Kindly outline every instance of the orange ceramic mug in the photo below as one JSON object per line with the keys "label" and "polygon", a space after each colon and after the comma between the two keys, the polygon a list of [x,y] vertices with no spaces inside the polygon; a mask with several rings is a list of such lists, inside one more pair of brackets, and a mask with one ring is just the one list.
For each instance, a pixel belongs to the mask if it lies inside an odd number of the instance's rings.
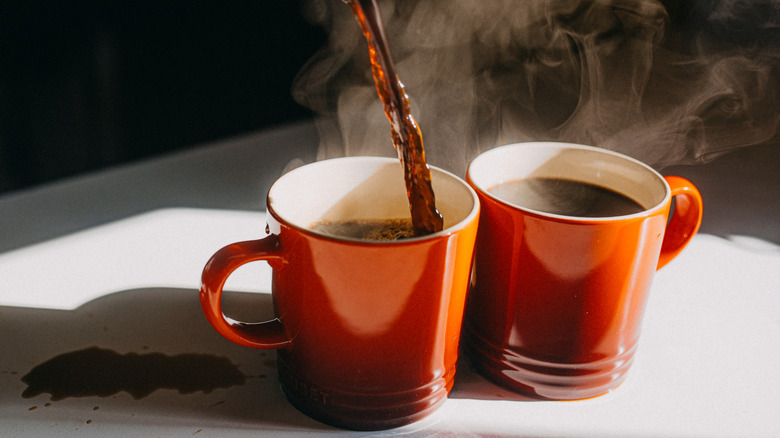
{"label": "orange ceramic mug", "polygon": [[[463,314],[478,223],[479,203],[475,193],[464,181],[444,171],[432,168],[432,182],[438,207],[444,217],[444,230],[435,234],[393,241],[375,241],[323,234],[309,228],[318,221],[383,220],[410,217],[401,166],[395,159],[372,157],[353,157],[320,161],[296,169],[282,176],[268,191],[266,237],[259,240],[234,243],[218,251],[204,267],[200,296],[202,308],[210,324],[229,341],[248,347],[278,350],[278,370],[282,388],[289,401],[307,415],[329,424],[352,429],[383,429],[404,425],[429,415],[445,400],[453,384]],[[223,314],[220,302],[225,280],[238,266],[256,260],[266,260],[273,269],[272,286],[275,319],[260,323],[239,322]]]}
{"label": "orange ceramic mug", "polygon": [[[464,342],[477,369],[488,378],[524,394],[547,399],[571,400],[593,397],[608,392],[622,382],[632,362],[637,345],[644,310],[655,271],[675,257],[698,230],[702,216],[702,200],[695,186],[681,177],[663,177],[647,165],[626,156],[598,148],[563,143],[537,142],[502,146],[481,154],[469,165],[467,180],[477,191],[482,208],[475,260],[475,273],[466,312]],[[673,198],[675,207],[669,219]]]}

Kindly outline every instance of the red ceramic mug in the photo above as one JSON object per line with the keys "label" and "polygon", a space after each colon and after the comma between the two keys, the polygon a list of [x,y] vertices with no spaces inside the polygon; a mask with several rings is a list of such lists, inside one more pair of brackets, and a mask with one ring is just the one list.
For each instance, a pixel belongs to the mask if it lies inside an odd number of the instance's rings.
{"label": "red ceramic mug", "polygon": [[[307,415],[331,425],[360,430],[385,429],[410,423],[431,414],[446,398],[453,384],[463,313],[471,268],[480,207],[475,192],[462,180],[442,170],[432,168],[432,182],[438,207],[444,218],[444,231],[425,236],[393,241],[375,241],[323,234],[309,229],[317,221],[367,220],[409,218],[409,210],[401,167],[397,160],[377,157],[356,157],[327,160],[300,167],[282,176],[268,191],[266,238],[231,244],[218,251],[204,267],[200,296],[202,308],[210,324],[228,340],[247,347],[278,350],[278,371],[283,391],[290,402]],[[273,269],[272,286],[275,319],[260,323],[239,322],[223,314],[221,306],[222,289],[227,277],[240,265],[257,260],[266,260]]]}
{"label": "red ceramic mug", "polygon": [[[481,154],[470,165],[466,179],[477,190],[482,210],[475,259],[475,272],[466,312],[464,342],[477,369],[490,379],[519,392],[540,398],[564,400],[581,399],[602,395],[622,383],[632,362],[640,333],[643,314],[655,271],[673,259],[697,232],[702,219],[702,200],[695,186],[681,177],[664,177],[638,160],[603,149],[565,143],[533,142],[498,147]],[[675,207],[669,218],[673,198]]]}

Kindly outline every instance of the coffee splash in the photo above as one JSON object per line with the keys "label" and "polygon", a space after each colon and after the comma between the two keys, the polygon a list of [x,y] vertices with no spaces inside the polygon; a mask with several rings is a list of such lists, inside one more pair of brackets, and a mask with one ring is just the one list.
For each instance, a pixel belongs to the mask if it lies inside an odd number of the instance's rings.
{"label": "coffee splash", "polygon": [[343,0],[349,4],[367,42],[372,74],[378,95],[383,104],[385,114],[391,125],[391,138],[403,168],[404,176],[410,207],[411,218],[415,235],[420,236],[441,231],[443,227],[443,217],[435,207],[435,197],[431,183],[431,173],[426,161],[421,132],[411,112],[410,101],[396,72],[385,34],[381,15],[375,0]]}
{"label": "coffee splash", "polygon": [[[586,143],[625,153],[657,167],[705,162],[719,155],[741,147],[777,142],[780,123],[780,17],[777,0],[737,1],[611,0],[551,0],[520,2],[509,0],[395,0],[379,1],[388,38],[392,40],[397,71],[405,79],[419,123],[426,128],[426,153],[429,163],[462,174],[473,156],[497,145],[528,140],[550,140]],[[340,3],[311,0],[306,7],[310,20],[321,24],[330,33],[329,43],[301,70],[293,89],[294,98],[320,115],[316,121],[320,135],[319,159],[348,155],[384,155],[385,123],[372,86],[364,44],[351,16]]]}
{"label": "coffee splash", "polygon": [[120,354],[114,351],[95,347],[62,354],[36,366],[20,380],[29,385],[22,395],[26,399],[48,392],[54,401],[72,397],[108,397],[123,391],[128,393],[135,399],[141,399],[160,389],[172,389],[184,394],[200,391],[208,394],[215,389],[245,384],[246,376],[227,358],[203,354],[182,354],[170,356],[159,353],[138,354],[134,353]]}

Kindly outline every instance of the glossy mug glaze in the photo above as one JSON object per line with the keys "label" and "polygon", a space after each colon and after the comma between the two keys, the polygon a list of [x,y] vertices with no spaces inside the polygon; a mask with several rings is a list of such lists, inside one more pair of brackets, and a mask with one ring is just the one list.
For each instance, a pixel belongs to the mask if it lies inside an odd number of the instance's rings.
{"label": "glossy mug glaze", "polygon": [[[432,167],[432,184],[445,222],[443,231],[426,236],[394,241],[367,241],[322,235],[307,228],[319,220],[409,218],[409,210],[402,173],[398,160],[374,157],[353,157],[320,161],[294,170],[282,176],[268,191],[266,238],[231,244],[218,251],[204,267],[200,296],[202,308],[210,324],[228,340],[247,347],[278,350],[278,371],[283,391],[293,405],[315,419],[343,428],[369,430],[396,427],[424,418],[442,404],[452,388],[458,354],[459,341],[479,216],[479,201],[474,191],[461,179]],[[273,269],[272,286],[275,319],[260,323],[239,322],[223,314],[220,301],[225,280],[236,267],[254,260],[266,260]]]}
{"label": "glossy mug glaze", "polygon": [[[514,144],[493,149],[478,156],[468,168],[467,181],[477,190],[482,210],[475,259],[475,272],[466,312],[464,342],[477,369],[488,378],[513,390],[535,397],[560,400],[582,399],[604,394],[620,384],[631,366],[638,342],[643,315],[655,271],[673,259],[697,232],[702,219],[702,199],[695,186],[683,178],[671,176],[663,177],[647,165],[626,156],[594,147],[552,142],[534,142]],[[590,218],[550,214],[507,202],[489,191],[498,185],[525,178],[556,178],[577,181],[607,188],[627,196],[640,204],[643,210],[635,214],[614,217]],[[676,205],[669,221],[673,197]]]}

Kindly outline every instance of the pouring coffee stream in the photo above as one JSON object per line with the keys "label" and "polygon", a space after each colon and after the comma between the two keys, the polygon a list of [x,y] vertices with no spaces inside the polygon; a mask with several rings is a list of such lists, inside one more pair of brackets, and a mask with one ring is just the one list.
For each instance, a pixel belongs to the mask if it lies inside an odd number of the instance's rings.
{"label": "pouring coffee stream", "polygon": [[391,124],[391,134],[393,143],[403,167],[406,188],[410,206],[414,235],[419,236],[440,231],[443,227],[443,218],[435,206],[435,197],[431,184],[431,172],[426,162],[421,132],[411,113],[409,99],[395,71],[387,43],[378,6],[374,0],[343,0],[350,5],[355,16],[367,41],[372,72],[378,94],[383,103],[384,111]]}

